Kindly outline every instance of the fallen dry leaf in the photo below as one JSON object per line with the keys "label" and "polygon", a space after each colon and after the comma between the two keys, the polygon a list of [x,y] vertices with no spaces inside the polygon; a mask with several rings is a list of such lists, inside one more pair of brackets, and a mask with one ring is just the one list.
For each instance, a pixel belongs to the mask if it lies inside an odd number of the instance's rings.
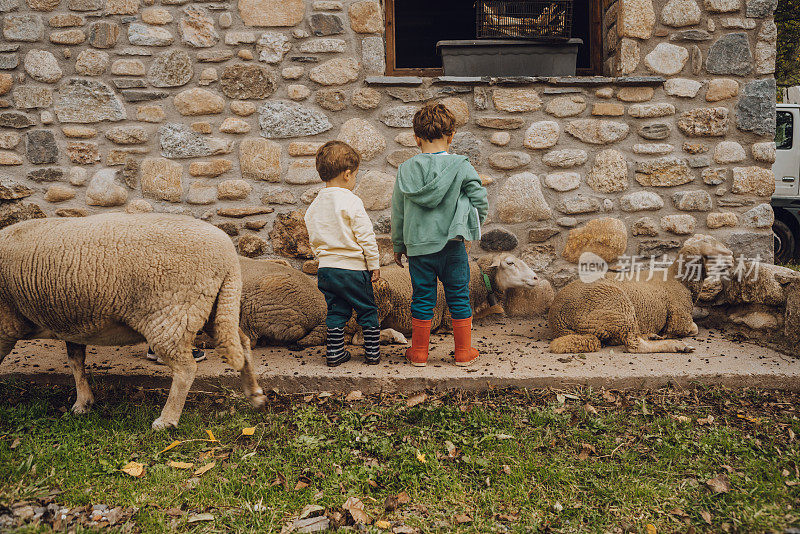
{"label": "fallen dry leaf", "polygon": [[792,487],[800,485],[800,481],[792,480],[786,480],[785,482],[786,486]]}
{"label": "fallen dry leaf", "polygon": [[364,505],[362,501],[356,497],[350,496],[342,506],[343,509],[350,513],[355,523],[369,524],[371,520],[364,510]]}
{"label": "fallen dry leaf", "polygon": [[385,520],[379,520],[374,523],[374,526],[381,529],[386,530],[388,530],[391,526],[390,522],[389,522]]}
{"label": "fallen dry leaf", "polygon": [[676,415],[678,416],[674,416],[674,417],[678,422],[683,423],[687,423],[691,422],[691,418],[684,415]]}
{"label": "fallen dry leaf", "polygon": [[657,530],[654,524],[648,523],[646,526],[646,533],[649,534],[657,534]]}
{"label": "fallen dry leaf", "polygon": [[711,516],[710,512],[709,512],[705,510],[701,510],[699,513],[701,517],[707,524],[711,525],[711,520],[712,516]]}
{"label": "fallen dry leaf", "polygon": [[313,504],[310,504],[303,507],[299,516],[299,519],[306,519],[304,518],[320,515],[326,510],[321,506]]}
{"label": "fallen dry leaf", "polygon": [[596,450],[594,446],[590,444],[586,443],[582,443],[581,446],[582,447],[580,452],[578,455],[578,460],[586,460],[592,454],[596,454]]}
{"label": "fallen dry leaf", "polygon": [[307,477],[302,475],[298,477],[298,481],[295,486],[294,489],[296,491],[307,488],[311,485],[311,480]]}
{"label": "fallen dry leaf", "polygon": [[445,441],[445,446],[449,458],[456,458],[458,455],[458,450],[455,445],[451,442],[449,441]]}
{"label": "fallen dry leaf", "polygon": [[255,432],[255,427],[247,427],[242,429],[242,435],[245,436],[253,436]]}
{"label": "fallen dry leaf", "polygon": [[397,500],[399,504],[407,504],[411,502],[411,498],[407,492],[404,491],[397,494]]}
{"label": "fallen dry leaf", "polygon": [[378,485],[375,481],[371,479],[367,479],[367,482],[371,487],[376,488],[378,487]]}
{"label": "fallen dry leaf", "polygon": [[459,524],[463,524],[472,522],[472,518],[468,515],[464,514],[457,514],[454,518],[455,521]]}
{"label": "fallen dry leaf", "polygon": [[393,528],[392,531],[395,534],[414,534],[418,531],[412,527],[407,525],[398,525]]}
{"label": "fallen dry leaf", "polygon": [[427,463],[425,454],[418,452],[416,454],[416,459],[421,463]]}
{"label": "fallen dry leaf", "polygon": [[121,468],[121,471],[133,477],[139,478],[144,475],[145,467],[143,464],[133,461],[131,461]]}
{"label": "fallen dry leaf", "polygon": [[182,442],[177,440],[175,441],[174,441],[169,445],[157,453],[160,454],[166,452],[176,447],[182,443]]}
{"label": "fallen dry leaf", "polygon": [[363,393],[359,390],[353,390],[345,397],[345,401],[351,402],[356,401],[363,399]]}
{"label": "fallen dry leaf", "polygon": [[191,523],[208,521],[212,521],[215,519],[213,515],[209,513],[198,513],[200,514],[195,514],[188,517],[187,523]]}
{"label": "fallen dry leaf", "polygon": [[731,488],[729,480],[726,475],[722,474],[712,479],[707,480],[705,483],[708,487],[716,493],[728,493]]}
{"label": "fallen dry leaf", "polygon": [[614,394],[604,389],[602,391],[602,395],[605,401],[609,403],[613,403],[616,402],[617,398]]}
{"label": "fallen dry leaf", "polygon": [[406,401],[406,406],[411,407],[416,406],[426,401],[428,396],[424,393],[421,393],[410,397]]}
{"label": "fallen dry leaf", "polygon": [[21,443],[21,441],[19,437],[18,437],[14,439],[10,446],[10,449],[16,449]]}
{"label": "fallen dry leaf", "polygon": [[194,464],[192,463],[183,462],[177,461],[171,461],[167,463],[171,467],[179,469],[188,469],[192,468]]}
{"label": "fallen dry leaf", "polygon": [[714,422],[714,418],[713,415],[709,415],[709,416],[705,418],[701,418],[697,419],[697,423],[701,425],[710,425]]}
{"label": "fallen dry leaf", "polygon": [[684,517],[688,517],[688,516],[685,511],[684,511],[680,508],[677,508],[677,507],[668,512],[671,515],[675,515],[675,516],[683,518]]}
{"label": "fallen dry leaf", "polygon": [[590,414],[594,415],[598,415],[598,411],[591,405],[592,404],[586,403],[584,407],[585,411]]}
{"label": "fallen dry leaf", "polygon": [[206,432],[208,436],[208,441],[212,442],[216,442],[218,441],[215,437],[213,433],[210,429],[207,429]]}
{"label": "fallen dry leaf", "polygon": [[332,396],[333,395],[332,393],[327,391],[323,391],[317,395],[318,399],[324,399]]}
{"label": "fallen dry leaf", "polygon": [[202,475],[210,470],[216,466],[216,462],[212,461],[194,471],[194,476],[198,476]]}

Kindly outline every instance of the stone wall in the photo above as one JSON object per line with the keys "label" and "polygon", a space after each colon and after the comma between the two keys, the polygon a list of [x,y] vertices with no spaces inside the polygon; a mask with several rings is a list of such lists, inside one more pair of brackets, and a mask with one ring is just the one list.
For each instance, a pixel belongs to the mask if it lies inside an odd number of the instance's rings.
{"label": "stone wall", "polygon": [[245,256],[288,256],[298,263],[311,257],[300,215],[321,186],[312,163],[320,143],[336,138],[350,142],[364,157],[357,191],[372,214],[388,262],[388,209],[396,166],[417,152],[410,127],[412,114],[423,101],[442,100],[460,122],[452,151],[468,155],[486,181],[492,207],[481,246],[487,250],[514,250],[558,286],[573,276],[579,253],[590,249],[612,262],[622,254],[659,254],[676,250],[685,236],[697,232],[714,233],[738,251],[771,257],[772,190],[775,30],[769,0],[605,0],[604,8],[606,78],[513,79],[385,78],[382,5],[370,0],[240,0],[236,3],[138,0],[0,0],[3,23],[0,56],[0,163],[0,226],[32,216],[79,216],[116,210],[185,213],[208,220],[229,233]]}

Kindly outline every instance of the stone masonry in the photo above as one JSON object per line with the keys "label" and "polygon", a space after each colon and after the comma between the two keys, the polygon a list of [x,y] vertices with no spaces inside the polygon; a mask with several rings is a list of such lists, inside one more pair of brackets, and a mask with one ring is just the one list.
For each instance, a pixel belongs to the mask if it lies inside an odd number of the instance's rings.
{"label": "stone masonry", "polygon": [[772,258],[771,211],[775,79],[775,0],[604,0],[604,77],[500,79],[385,77],[383,6],[371,0],[233,0],[229,2],[192,2],[181,0],[7,0],[0,5],[0,166],[0,227],[34,216],[74,217],[110,211],[183,213],[208,220],[228,233],[245,256],[288,257],[298,266],[311,258],[301,214],[322,186],[314,168],[314,151],[326,140],[339,138],[353,145],[364,157],[357,190],[374,220],[385,263],[390,261],[388,208],[397,165],[417,153],[410,126],[413,114],[422,103],[438,99],[454,112],[460,126],[451,150],[469,157],[489,188],[491,208],[481,247],[487,251],[513,250],[558,287],[573,277],[580,252],[591,250],[613,263],[622,255],[674,253],[688,234],[700,232],[715,234],[737,251]]}

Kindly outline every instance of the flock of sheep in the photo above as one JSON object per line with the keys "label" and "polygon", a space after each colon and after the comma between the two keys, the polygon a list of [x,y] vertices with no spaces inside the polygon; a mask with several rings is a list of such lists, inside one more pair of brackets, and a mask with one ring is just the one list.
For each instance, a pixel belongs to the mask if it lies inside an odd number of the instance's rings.
{"label": "flock of sheep", "polygon": [[[72,411],[83,414],[94,402],[84,369],[85,345],[124,345],[146,342],[171,369],[173,378],[166,405],[152,426],[155,430],[176,426],[198,367],[191,354],[197,331],[208,333],[225,362],[240,372],[243,390],[253,407],[263,406],[265,397],[255,378],[250,347],[259,341],[304,346],[324,345],[326,305],[312,278],[279,261],[255,260],[239,257],[229,237],[222,230],[193,218],[173,215],[111,213],[82,218],[40,219],[21,222],[0,230],[0,364],[19,340],[45,337],[64,340],[78,393]],[[622,344],[630,352],[686,352],[694,349],[677,338],[698,333],[690,312],[702,284],[679,274],[677,259],[666,280],[620,282],[605,278],[588,285],[576,280],[557,293],[548,317],[555,338],[550,345],[552,353],[598,351],[601,344]],[[471,262],[470,299],[475,310],[512,288],[536,286],[537,276],[524,261],[509,253]],[[383,337],[402,342],[411,329],[410,303],[411,283],[406,270],[388,266],[375,286]],[[730,251],[710,236],[697,235],[687,241],[678,256],[712,258],[731,255]],[[448,326],[443,295],[439,296],[433,327]]]}

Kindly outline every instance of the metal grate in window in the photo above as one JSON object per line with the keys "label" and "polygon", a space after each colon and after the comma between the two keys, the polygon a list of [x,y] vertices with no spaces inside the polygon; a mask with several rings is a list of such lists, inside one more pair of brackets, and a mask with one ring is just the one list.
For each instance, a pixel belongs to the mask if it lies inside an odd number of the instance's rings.
{"label": "metal grate in window", "polygon": [[477,21],[476,28],[477,38],[510,39],[567,39],[571,38],[573,7],[573,0],[477,0],[476,5]]}

